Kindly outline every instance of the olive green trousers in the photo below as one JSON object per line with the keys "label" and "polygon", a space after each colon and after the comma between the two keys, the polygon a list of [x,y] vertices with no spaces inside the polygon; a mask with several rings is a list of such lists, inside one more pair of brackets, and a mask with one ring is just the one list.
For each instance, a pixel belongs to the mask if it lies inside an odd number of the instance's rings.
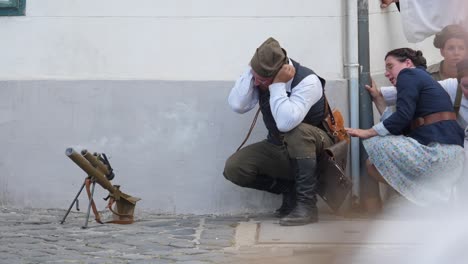
{"label": "olive green trousers", "polygon": [[294,175],[292,172],[290,159],[312,158],[316,159],[323,150],[333,144],[333,142],[326,132],[319,128],[302,122],[298,127],[282,135],[284,136],[282,145],[276,145],[271,143],[266,140],[246,146],[235,153],[227,159],[223,173],[226,179],[240,186],[246,187],[250,187],[258,176],[294,181]]}

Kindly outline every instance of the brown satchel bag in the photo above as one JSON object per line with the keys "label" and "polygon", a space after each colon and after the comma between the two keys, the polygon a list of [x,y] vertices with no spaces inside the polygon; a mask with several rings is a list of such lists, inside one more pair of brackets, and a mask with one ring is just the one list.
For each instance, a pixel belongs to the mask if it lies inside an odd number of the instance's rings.
{"label": "brown satchel bag", "polygon": [[327,116],[324,121],[323,125],[328,134],[333,138],[335,144],[324,150],[319,157],[318,167],[319,175],[319,180],[318,193],[333,211],[337,212],[343,203],[352,188],[352,180],[345,173],[347,161],[349,137],[344,128],[344,120],[340,111],[336,109],[333,112],[325,98]]}
{"label": "brown satchel bag", "polygon": [[327,99],[325,97],[325,105],[326,103],[325,109],[326,117],[323,123],[323,125],[327,131],[332,137],[336,143],[340,141],[346,140],[348,144],[350,142],[350,138],[345,129],[344,128],[344,120],[343,116],[339,110],[338,109],[334,109],[332,110],[329,104]]}
{"label": "brown satchel bag", "polygon": [[326,148],[320,156],[318,166],[319,178],[318,193],[331,209],[336,212],[338,211],[352,188],[352,180],[345,174],[346,162],[347,164],[348,145],[346,141],[342,140],[328,148]]}

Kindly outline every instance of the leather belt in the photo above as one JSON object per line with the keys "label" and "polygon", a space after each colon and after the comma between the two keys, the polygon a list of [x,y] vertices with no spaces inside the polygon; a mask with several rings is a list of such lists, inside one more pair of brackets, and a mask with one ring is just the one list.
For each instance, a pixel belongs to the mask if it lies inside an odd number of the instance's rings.
{"label": "leather belt", "polygon": [[417,118],[412,121],[411,126],[411,130],[413,130],[422,126],[429,125],[438,122],[448,120],[456,120],[456,114],[453,112],[438,112],[436,113],[430,114],[426,116]]}

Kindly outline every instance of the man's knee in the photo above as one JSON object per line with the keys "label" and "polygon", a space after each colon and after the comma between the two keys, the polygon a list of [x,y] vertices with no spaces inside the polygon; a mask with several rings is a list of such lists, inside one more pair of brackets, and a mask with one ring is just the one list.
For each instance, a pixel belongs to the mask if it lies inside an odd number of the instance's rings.
{"label": "man's knee", "polygon": [[285,142],[286,142],[289,155],[292,158],[307,158],[314,157],[318,155],[317,151],[323,148],[326,140],[326,133],[321,133],[320,129],[309,124],[301,123],[297,127],[285,134]]}
{"label": "man's knee", "polygon": [[308,131],[312,126],[308,124],[302,123],[301,123],[293,129],[285,133],[285,140],[292,141],[297,140],[295,141],[305,138],[308,133]]}
{"label": "man's knee", "polygon": [[246,186],[248,183],[246,177],[243,177],[242,173],[241,172],[241,167],[239,162],[234,155],[227,159],[224,169],[223,174],[226,179],[232,182],[237,185],[242,186]]}
{"label": "man's knee", "polygon": [[230,181],[236,177],[233,176],[237,174],[236,173],[237,170],[235,162],[233,162],[232,157],[232,156],[226,160],[224,169],[223,174],[226,179]]}

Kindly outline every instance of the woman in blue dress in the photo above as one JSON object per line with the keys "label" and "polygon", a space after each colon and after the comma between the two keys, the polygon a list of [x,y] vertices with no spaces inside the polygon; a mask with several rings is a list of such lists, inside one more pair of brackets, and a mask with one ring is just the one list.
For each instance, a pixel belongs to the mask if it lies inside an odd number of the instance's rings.
{"label": "woman in blue dress", "polygon": [[423,206],[441,204],[450,200],[453,188],[461,176],[463,166],[464,154],[463,148],[464,132],[457,122],[450,97],[438,82],[434,81],[424,67],[426,63],[421,51],[415,51],[409,48],[402,48],[389,51],[385,57],[386,70],[385,75],[397,89],[396,111],[382,116],[381,122],[369,129],[346,129],[350,135],[364,139],[363,144],[369,156],[367,163],[367,168],[369,175],[389,185],[410,201]]}

